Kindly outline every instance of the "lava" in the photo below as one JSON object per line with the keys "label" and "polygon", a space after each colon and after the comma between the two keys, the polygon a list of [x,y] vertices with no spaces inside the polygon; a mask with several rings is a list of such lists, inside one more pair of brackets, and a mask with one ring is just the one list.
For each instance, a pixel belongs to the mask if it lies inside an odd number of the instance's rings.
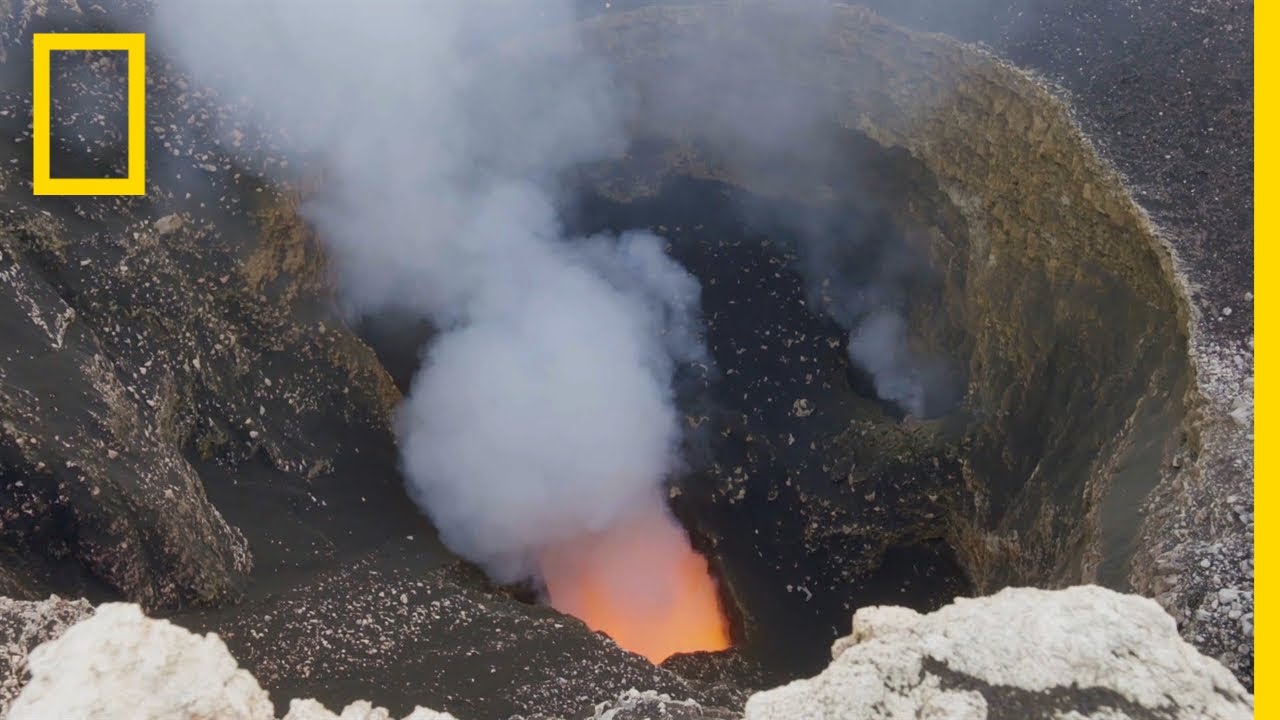
{"label": "lava", "polygon": [[579,618],[591,628],[609,635],[618,645],[658,663],[677,653],[726,649],[730,644],[728,625],[706,560],[692,549],[687,535],[657,498],[607,530],[556,547],[542,554],[540,564],[551,606]]}

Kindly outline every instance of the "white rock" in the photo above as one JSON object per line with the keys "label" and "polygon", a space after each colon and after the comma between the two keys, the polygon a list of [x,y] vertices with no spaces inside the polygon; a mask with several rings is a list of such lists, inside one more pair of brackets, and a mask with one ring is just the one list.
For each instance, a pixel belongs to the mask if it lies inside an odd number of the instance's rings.
{"label": "white rock", "polygon": [[373,708],[371,703],[365,702],[355,702],[346,707],[340,716],[328,710],[324,705],[313,699],[300,700],[295,698],[290,704],[289,711],[285,716],[283,720],[389,720],[389,713],[383,708]]}
{"label": "white rock", "polygon": [[22,601],[0,596],[0,717],[4,716],[11,703],[21,691],[28,653],[41,644],[59,636],[68,628],[94,612],[92,606],[83,599],[71,601],[52,596],[44,601]]}
{"label": "white rock", "polygon": [[[833,644],[833,663],[818,676],[754,695],[747,703],[746,720],[937,718],[987,718],[986,701],[979,694],[987,685],[1025,691],[1030,702],[1048,692],[1069,698],[1075,693],[1091,693],[1094,703],[1110,694],[1159,716],[1183,720],[1252,718],[1253,698],[1221,663],[1203,656],[1179,637],[1174,621],[1153,601],[1090,586],[1062,590],[1008,589],[988,598],[962,599],[927,616],[896,606],[860,609],[854,616],[852,634]],[[1104,699],[1090,717],[1124,717],[1124,708],[1108,708]],[[963,678],[965,686],[959,693],[956,678]]]}
{"label": "white rock", "polygon": [[[641,692],[633,688],[621,694],[614,700],[599,703],[595,705],[591,720],[615,720],[621,713],[628,717],[661,718],[671,717],[673,710],[678,709],[687,712],[697,712],[700,706],[695,701],[674,699],[669,695],[650,690]],[[677,717],[684,717],[683,713]]]}
{"label": "white rock", "polygon": [[[137,720],[274,720],[274,711],[268,695],[248,671],[240,669],[222,641],[214,634],[199,636],[166,621],[146,618],[136,604],[111,603],[100,606],[91,618],[77,624],[29,653],[27,665],[32,677],[12,705],[8,720],[90,720],[124,718]],[[392,720],[388,711],[364,700],[350,704],[338,716],[314,700],[293,700],[285,720]],[[405,720],[456,720],[453,716],[417,707]]]}
{"label": "white rock", "polygon": [[172,214],[160,218],[154,222],[154,226],[156,230],[162,236],[171,234],[179,230],[183,227],[184,223],[183,219],[178,214]]}
{"label": "white rock", "polygon": [[94,616],[70,628],[64,634],[32,651],[27,662],[32,678],[10,708],[9,720],[75,720],[95,718],[130,718],[134,720],[194,720],[198,718],[218,718],[222,720],[273,720],[274,714],[270,700],[250,673],[240,669],[217,635],[197,636],[164,620],[147,619],[137,605],[113,603],[100,606]]}
{"label": "white rock", "polygon": [[[289,711],[282,720],[393,720],[387,709],[373,706],[369,701],[359,701],[349,704],[340,714],[335,714],[320,703],[313,699],[300,700],[296,699],[291,701]],[[402,720],[456,720],[452,715],[417,707]]]}

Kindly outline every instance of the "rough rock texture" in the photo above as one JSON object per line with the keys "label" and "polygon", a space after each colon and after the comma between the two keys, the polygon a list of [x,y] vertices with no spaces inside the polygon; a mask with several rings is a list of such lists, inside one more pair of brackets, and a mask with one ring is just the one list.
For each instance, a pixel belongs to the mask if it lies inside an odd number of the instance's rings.
{"label": "rough rock texture", "polygon": [[0,716],[4,715],[25,681],[27,656],[32,649],[59,636],[69,627],[92,613],[93,607],[83,599],[71,601],[52,596],[45,601],[20,601],[0,597],[0,644],[3,648],[0,658]]}
{"label": "rough rock texture", "polygon": [[[30,31],[79,28],[129,17],[136,3],[108,2],[81,12],[75,2],[47,7],[27,5],[0,25],[0,35],[11,51],[0,72],[0,334],[0,509],[1,583],[11,595],[30,597],[54,589],[99,597],[123,596],[152,608],[223,602],[240,596],[256,555],[265,572],[327,560],[352,529],[332,508],[381,491],[399,528],[423,528],[401,499],[388,417],[399,394],[371,351],[345,327],[329,295],[326,271],[316,241],[296,216],[296,197],[256,181],[270,154],[266,148],[245,146],[236,158],[220,153],[209,133],[217,111],[208,98],[153,63],[148,72],[148,194],[143,198],[30,196]],[[122,171],[117,148],[123,137],[108,119],[123,116],[122,59],[66,53],[53,66],[54,165],[57,172],[99,177]],[[374,481],[356,489],[345,476],[356,462]],[[307,534],[308,543],[282,542],[290,534]],[[361,451],[383,460],[364,463]],[[92,111],[68,112],[86,102]]]}
{"label": "rough rock texture", "polygon": [[1058,591],[1008,589],[988,598],[962,600],[926,616],[904,608],[877,607],[860,610],[853,619],[853,634],[832,645],[833,664],[819,676],[753,695],[746,707],[746,720],[789,720],[793,718],[951,718],[963,720],[1077,717],[1152,719],[1251,719],[1253,698],[1221,663],[1203,656],[1179,637],[1173,620],[1152,601],[1095,587],[1079,587]]}
{"label": "rough rock texture", "polygon": [[677,700],[667,695],[659,694],[652,691],[640,692],[633,690],[623,694],[613,701],[597,705],[590,720],[735,720],[741,714],[718,708],[705,707],[695,702]]}
{"label": "rough rock texture", "polygon": [[153,720],[176,718],[225,718],[229,720],[264,720],[274,717],[270,700],[250,673],[240,669],[217,636],[197,637],[167,622],[147,619],[137,605],[112,603],[100,606],[93,617],[69,629],[60,637],[32,651],[27,662],[32,678],[12,705],[9,716],[14,720],[31,720],[52,718],[125,717]]}
{"label": "rough rock texture", "polygon": [[[30,681],[21,686],[21,667],[7,667],[6,686],[22,690],[8,717],[15,719],[116,717],[143,720],[270,720],[276,717],[268,694],[248,670],[241,669],[217,634],[197,635],[165,620],[147,618],[137,605],[110,603],[100,606],[91,618],[65,630],[73,617],[92,612],[87,603],[52,601],[14,605],[14,619],[24,625],[20,643],[49,639],[29,655]],[[458,669],[446,682],[463,696],[469,695],[468,682],[480,678],[487,682],[485,693],[509,693],[512,698],[471,702],[470,718],[507,717],[500,708],[529,704],[526,696],[537,683],[538,663],[556,658],[537,658],[506,681],[506,669],[492,663],[491,649],[478,642],[468,618],[483,612],[466,598],[446,597],[430,600],[420,593],[395,595],[395,590],[410,589],[394,583],[378,592],[403,614],[422,616],[442,612],[452,617],[457,635],[424,634],[430,653],[444,655],[443,644],[458,650],[458,657],[444,658]],[[573,654],[579,670],[568,669],[563,701],[542,695],[532,704],[576,718],[579,710],[596,718],[620,720],[645,716],[678,720],[720,720],[738,716],[726,710],[673,699],[665,694],[616,691],[591,664],[615,664],[617,652],[573,645],[560,651]],[[429,670],[405,657],[408,650],[376,632],[382,620],[368,607],[346,608],[364,614],[347,635],[324,637],[302,617],[284,617],[283,622],[299,622],[297,638],[319,637],[320,642],[341,646],[347,662],[379,662],[379,652],[388,661],[409,663],[405,676]],[[391,720],[398,716],[367,701],[354,701],[336,714],[314,699],[291,699],[284,720]],[[565,620],[552,618],[549,610],[543,623],[513,628],[529,642],[534,634],[553,635]],[[453,720],[453,715],[415,707],[403,720]],[[424,698],[441,693],[431,678],[419,675],[421,682],[411,693]],[[649,685],[661,684],[652,667],[629,675],[626,680]],[[306,648],[274,647],[258,653],[288,655]],[[612,648],[611,642],[593,634],[588,644]],[[498,619],[506,624],[528,622],[517,615]],[[616,701],[597,704],[599,697],[620,694]],[[667,685],[686,693],[689,689],[668,681]],[[325,679],[325,667],[316,667],[316,673]],[[637,667],[646,664],[633,656]],[[410,633],[419,623],[409,622]]]}
{"label": "rough rock texture", "polygon": [[[29,658],[30,679],[6,716],[14,720],[60,718],[67,720],[101,717],[146,720],[271,720],[275,717],[269,697],[250,673],[237,667],[236,662],[217,635],[198,636],[168,622],[146,618],[138,605],[111,603],[99,607],[93,617],[78,624],[32,652]],[[336,715],[314,700],[294,700],[285,720],[391,720],[386,710],[364,702],[353,703]],[[418,708],[404,720],[453,720],[449,715]]]}
{"label": "rough rock texture", "polygon": [[663,661],[661,667],[672,672],[686,680],[703,687],[705,697],[711,704],[731,708],[741,708],[751,693],[776,685],[762,662],[749,656],[741,646],[722,651],[677,654]]}
{"label": "rough rock texture", "polygon": [[[596,704],[592,710],[585,714],[574,716],[572,720],[739,720],[742,712],[703,704],[689,700],[682,700],[650,690],[642,692],[632,689],[619,695],[616,699]],[[511,720],[567,720],[560,716],[538,714],[512,716]]]}

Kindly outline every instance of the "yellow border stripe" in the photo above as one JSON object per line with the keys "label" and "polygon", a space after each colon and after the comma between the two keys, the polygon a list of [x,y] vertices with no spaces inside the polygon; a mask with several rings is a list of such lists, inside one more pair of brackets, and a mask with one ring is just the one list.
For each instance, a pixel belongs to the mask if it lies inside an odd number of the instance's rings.
{"label": "yellow border stripe", "polygon": [[1255,443],[1255,596],[1255,716],[1261,718],[1280,718],[1280,688],[1276,684],[1276,619],[1273,604],[1277,574],[1274,564],[1278,539],[1277,532],[1267,519],[1274,513],[1276,490],[1265,478],[1276,477],[1277,441],[1275,430],[1276,396],[1276,372],[1268,369],[1276,364],[1274,320],[1279,319],[1275,287],[1269,283],[1271,271],[1277,267],[1277,249],[1264,239],[1276,236],[1277,220],[1276,204],[1280,199],[1275,176],[1278,158],[1275,127],[1269,123],[1277,122],[1274,77],[1280,66],[1276,50],[1277,32],[1277,3],[1271,0],[1255,3],[1255,127],[1254,132],[1255,224],[1254,233],[1255,305],[1255,437],[1265,441]]}
{"label": "yellow border stripe", "polygon": [[[146,96],[145,35],[141,33],[38,33],[33,35],[33,194],[39,195],[145,195],[146,140],[145,100]],[[125,178],[52,178],[50,163],[50,97],[51,91],[50,62],[53,51],[125,51],[127,55],[127,114],[128,170]]]}

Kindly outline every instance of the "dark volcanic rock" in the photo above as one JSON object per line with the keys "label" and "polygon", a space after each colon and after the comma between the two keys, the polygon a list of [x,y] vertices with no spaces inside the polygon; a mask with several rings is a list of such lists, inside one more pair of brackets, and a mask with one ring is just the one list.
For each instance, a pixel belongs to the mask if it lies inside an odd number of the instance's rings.
{"label": "dark volcanic rock", "polygon": [[548,713],[571,717],[605,699],[635,687],[657,690],[681,698],[707,699],[697,685],[618,648],[611,640],[548,608],[521,604],[494,590],[487,590],[482,575],[455,560],[424,571],[421,544],[408,540],[388,544],[367,557],[302,581],[284,592],[214,613],[206,612],[173,618],[197,632],[217,631],[240,662],[270,690],[281,710],[291,697],[316,697],[332,708],[369,697],[401,714],[416,704],[448,711],[462,718],[500,718],[519,713]]}
{"label": "dark volcanic rock", "polygon": [[661,667],[674,673],[685,679],[703,685],[707,697],[717,705],[733,709],[741,708],[751,693],[770,687],[769,673],[759,662],[751,658],[740,648],[732,648],[727,650],[712,652],[683,653],[671,657],[661,663]]}
{"label": "dark volcanic rock", "polygon": [[[106,233],[68,226],[8,196],[0,201],[7,211],[0,218],[0,268],[6,280],[0,294],[0,328],[9,343],[0,359],[0,408],[5,420],[0,437],[0,484],[4,543],[17,555],[44,563],[33,583],[54,583],[58,565],[74,564],[124,595],[153,607],[182,600],[213,601],[230,594],[251,565],[245,541],[208,502],[197,475],[181,454],[184,399],[177,383],[189,376],[199,355],[171,336],[160,342],[119,321],[125,316],[147,313],[140,287],[111,276],[120,271],[146,273],[147,258],[129,268],[124,249]],[[155,307],[156,315],[182,321],[172,308]],[[145,216],[134,223],[131,233],[148,233]],[[96,263],[107,264],[117,272],[88,269]],[[180,278],[176,287],[186,294],[186,278]]]}
{"label": "dark volcanic rock", "polygon": [[[148,194],[132,198],[31,197],[29,32],[64,29],[137,29],[145,3],[108,3],[84,14],[27,2],[0,30],[10,51],[1,69],[0,220],[0,318],[6,343],[0,358],[0,491],[3,495],[4,581],[12,593],[27,596],[54,588],[101,597],[121,595],[150,607],[219,603],[243,594],[256,556],[259,578],[331,562],[341,553],[400,531],[432,534],[401,490],[388,416],[400,394],[373,354],[347,327],[329,295],[327,271],[318,244],[296,215],[297,196],[260,183],[266,165],[283,162],[268,147],[250,140],[227,155],[213,139],[216,104],[153,58],[148,71]],[[122,60],[71,54],[55,65],[54,92],[53,142],[83,172],[108,176],[122,138],[110,131],[110,118],[124,115],[123,90],[108,81],[123,72]],[[377,527],[362,521],[351,507],[365,507],[383,518]]]}

